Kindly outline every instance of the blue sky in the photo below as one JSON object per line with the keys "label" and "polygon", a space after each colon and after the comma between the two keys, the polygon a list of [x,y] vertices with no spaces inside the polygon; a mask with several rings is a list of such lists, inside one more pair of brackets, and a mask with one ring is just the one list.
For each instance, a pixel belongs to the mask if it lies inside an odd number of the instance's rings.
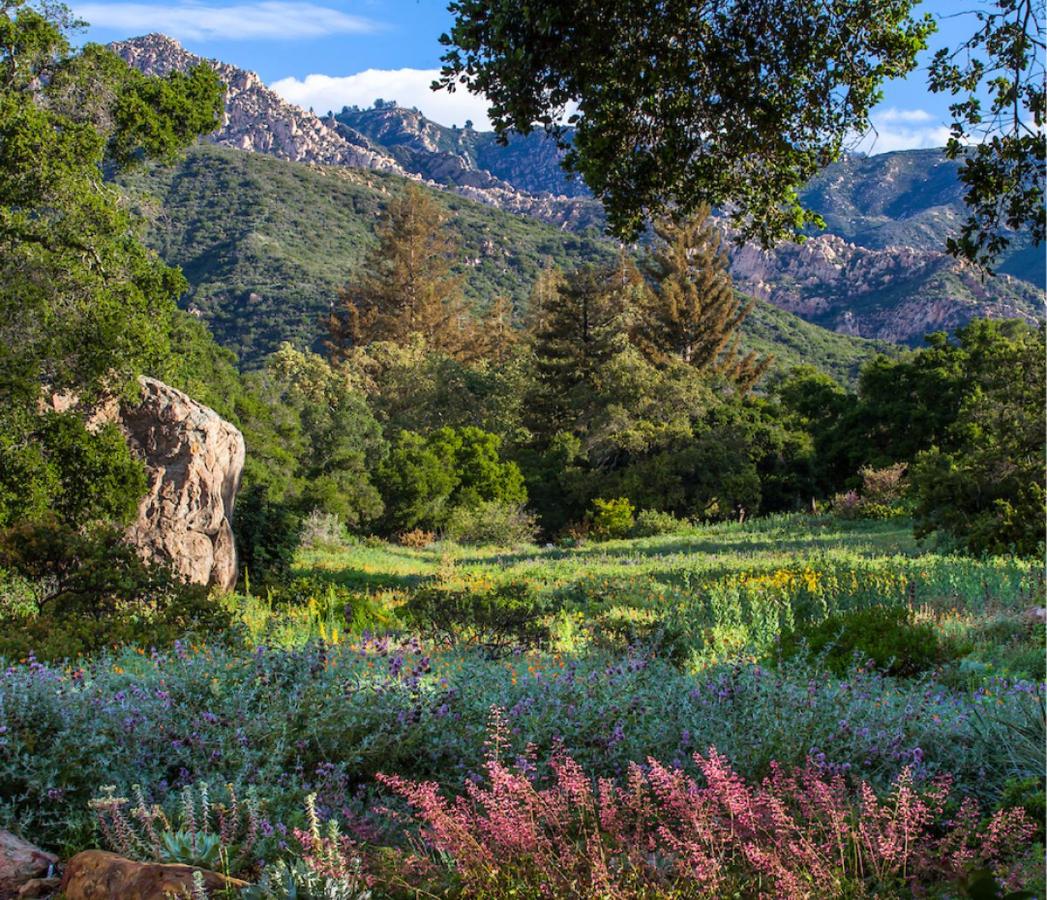
{"label": "blue sky", "polygon": [[[443,53],[437,37],[452,24],[445,0],[176,0],[172,3],[149,0],[71,0],[73,11],[90,25],[83,39],[107,42],[159,30],[177,39],[190,51],[255,71],[284,98],[320,113],[346,104],[366,106],[379,97],[419,108],[432,119],[450,126],[471,118],[479,129],[487,125],[483,100],[463,92],[433,94],[428,89]],[[947,136],[947,98],[930,94],[925,88],[926,74],[922,67],[906,79],[889,83],[873,118],[878,137],[869,136],[860,147],[870,152],[943,145]],[[919,9],[938,16],[940,32],[933,40],[933,47],[956,42],[975,28],[971,16],[955,17],[956,0],[926,0]],[[984,5],[982,0],[970,0],[970,7]]]}

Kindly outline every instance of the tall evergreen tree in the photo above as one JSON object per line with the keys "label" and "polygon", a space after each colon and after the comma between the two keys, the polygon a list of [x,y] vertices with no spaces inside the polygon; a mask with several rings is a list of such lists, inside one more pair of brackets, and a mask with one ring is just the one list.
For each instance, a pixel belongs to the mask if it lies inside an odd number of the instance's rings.
{"label": "tall evergreen tree", "polygon": [[703,207],[692,217],[658,220],[653,227],[659,241],[643,263],[650,282],[650,290],[646,292],[636,333],[638,346],[652,359],[676,357],[700,370],[725,376],[747,390],[768,367],[770,359],[758,360],[753,352],[741,357],[738,351],[738,330],[751,311],[754,301],[743,302],[734,291],[720,232],[710,219],[708,207]]}
{"label": "tall evergreen tree", "polygon": [[634,267],[630,270],[621,265],[609,268],[587,265],[567,275],[557,288],[555,298],[543,307],[533,337],[535,369],[535,388],[528,404],[529,425],[534,433],[548,436],[560,431],[584,430],[603,368],[615,354],[627,346],[635,305],[642,288],[642,279]]}
{"label": "tall evergreen tree", "polygon": [[556,304],[560,290],[564,282],[564,273],[551,262],[547,262],[546,266],[541,270],[530,292],[524,323],[525,330],[532,337],[538,333],[544,326],[546,314]]}
{"label": "tall evergreen tree", "polygon": [[478,320],[463,348],[462,357],[476,357],[498,364],[506,363],[519,341],[520,334],[513,326],[513,308],[511,300],[503,294],[493,300],[488,308]]}
{"label": "tall evergreen tree", "polygon": [[450,271],[458,249],[445,226],[445,216],[427,191],[410,184],[403,193],[391,200],[377,229],[378,242],[364,259],[359,280],[340,291],[338,309],[330,315],[328,349],[337,361],[348,348],[378,341],[404,342],[412,334],[421,334],[431,348],[455,356],[467,353],[473,337],[474,321],[462,294],[461,278]]}

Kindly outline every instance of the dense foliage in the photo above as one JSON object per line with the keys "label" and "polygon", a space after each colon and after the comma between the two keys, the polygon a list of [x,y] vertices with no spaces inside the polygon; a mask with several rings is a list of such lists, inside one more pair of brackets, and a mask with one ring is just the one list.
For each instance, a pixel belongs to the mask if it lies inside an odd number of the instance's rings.
{"label": "dense foliage", "polygon": [[103,165],[126,167],[142,159],[165,159],[218,124],[222,90],[213,72],[205,66],[159,79],[145,77],[104,48],[90,44],[74,53],[66,36],[68,21],[61,9],[39,8],[22,0],[4,0],[0,12],[0,314],[0,525],[40,517],[52,511],[61,519],[78,524],[99,518],[126,519],[144,487],[144,476],[114,431],[85,429],[78,411],[41,414],[54,394],[87,405],[107,396],[132,395],[137,374],[160,365],[168,351],[176,297],[186,283],[179,272],[164,265],[136,239],[133,222],[115,190],[103,182]]}
{"label": "dense foliage", "polygon": [[[900,777],[922,799],[951,777],[950,817],[962,804],[982,810],[968,821],[979,833],[1000,809],[1024,806],[1035,817],[1042,780],[1042,632],[1024,617],[1043,590],[1035,564],[1012,560],[981,561],[917,554],[903,525],[792,518],[707,527],[650,540],[520,552],[443,548],[419,552],[377,543],[317,551],[301,559],[300,595],[275,606],[249,597],[228,598],[224,608],[241,623],[225,646],[197,637],[164,651],[131,647],[66,664],[21,663],[4,668],[0,693],[0,795],[5,819],[52,847],[74,850],[94,841],[94,816],[113,814],[120,796],[134,828],[133,807],[160,805],[172,826],[159,855],[189,854],[194,845],[185,810],[207,782],[211,801],[226,816],[239,799],[239,821],[254,817],[253,837],[230,821],[227,848],[241,875],[257,877],[257,863],[311,856],[293,833],[311,831],[310,820],[340,819],[353,843],[345,859],[362,861],[376,896],[397,895],[398,877],[421,876],[428,891],[454,895],[456,873],[472,878],[476,870],[400,866],[400,854],[417,852],[413,828],[375,812],[378,807],[401,810],[386,788],[429,791],[479,800],[494,738],[505,766],[545,790],[565,753],[579,766],[578,791],[599,776],[609,792],[628,786],[631,763],[653,759],[703,790],[710,746],[749,789],[797,767],[834,787],[844,821],[889,801]],[[923,672],[887,674],[864,659],[837,653],[832,674],[822,667],[826,649],[782,660],[776,638],[795,621],[813,636],[851,610],[867,610],[883,617],[908,615],[956,650]],[[510,884],[530,884],[526,859],[501,871]],[[1015,884],[1036,882],[1034,858],[1013,870]],[[504,731],[489,731],[492,705],[503,711]],[[925,873],[935,885],[967,873],[960,863],[951,875]],[[1029,839],[1024,830],[1012,862],[1021,863]],[[617,645],[607,640],[613,627],[626,639]],[[360,615],[367,603],[387,618]],[[885,661],[898,654],[880,640]],[[147,842],[132,853],[154,856]]]}
{"label": "dense foliage", "polygon": [[918,534],[940,533],[943,538],[976,552],[1038,553],[1044,541],[1043,505],[1045,476],[1043,464],[1045,331],[1013,322],[976,321],[958,331],[955,342],[943,334],[930,335],[926,348],[894,360],[879,358],[863,369],[857,393],[852,396],[814,371],[796,371],[777,388],[782,403],[811,433],[822,478],[842,486],[862,465],[910,464]]}
{"label": "dense foliage", "polygon": [[[976,322],[917,351],[869,360],[852,390],[812,367],[782,370],[748,346],[743,328],[762,309],[734,293],[714,226],[704,214],[659,222],[645,250],[542,267],[523,311],[501,296],[471,308],[457,271],[466,264],[446,209],[416,186],[388,198],[362,275],[354,273],[331,317],[327,358],[283,344],[247,372],[171,299],[183,282],[137,243],[130,217],[99,170],[169,153],[212,122],[218,95],[208,71],[145,80],[96,47],[69,56],[58,23],[16,2],[0,7],[9,70],[0,78],[0,147],[53,170],[52,195],[9,199],[20,175],[0,170],[0,239],[10,251],[0,384],[0,746],[0,825],[66,855],[100,843],[131,857],[207,866],[250,879],[246,900],[444,896],[679,898],[772,891],[783,898],[998,894],[1003,888],[1042,890],[1045,692],[1043,548],[1044,332],[1016,322]],[[233,516],[242,574],[239,594],[190,585],[125,540],[147,478],[117,427],[100,424],[146,370],[184,388],[241,428],[249,451]],[[71,232],[86,208],[102,225]],[[63,142],[79,137],[91,153],[77,158]],[[32,148],[58,151],[59,159],[30,159]]]}
{"label": "dense foliage", "polygon": [[[875,358],[862,369],[856,393],[808,366],[751,385],[764,363],[733,355],[745,308],[721,292],[714,354],[689,352],[678,336],[706,314],[693,287],[703,279],[725,277],[713,237],[692,222],[666,226],[641,270],[628,259],[563,273],[550,268],[537,280],[523,332],[507,333],[504,340],[433,345],[409,323],[389,315],[387,339],[355,344],[338,339],[335,363],[285,347],[245,378],[208,348],[207,337],[184,332],[179,343],[199,373],[193,383],[245,432],[249,448],[247,483],[265,485],[269,504],[285,504],[293,517],[331,513],[353,532],[454,534],[471,541],[484,531],[477,513],[482,503],[502,524],[487,530],[492,540],[512,544],[535,534],[513,511],[526,501],[547,538],[590,526],[595,499],[622,498],[640,513],[712,520],[801,508],[833,498],[839,515],[884,516],[916,511],[920,532],[980,551],[1035,550],[1043,530],[1033,511],[1043,479],[1037,468],[1041,334],[1019,323],[974,322],[952,339],[932,335],[926,348],[903,355]],[[394,268],[401,249],[416,239],[409,230],[390,228],[383,241]],[[896,492],[879,497],[868,476],[891,466]],[[460,300],[437,292],[428,301],[434,322]],[[497,333],[491,322],[466,314],[466,333]],[[948,471],[958,472],[956,484],[973,485],[980,469],[988,481],[975,491],[951,490]],[[390,223],[420,201],[417,197],[389,212]],[[449,244],[439,250],[445,279]],[[220,396],[205,386],[229,383]],[[693,256],[686,244],[706,249]]]}
{"label": "dense foliage", "polygon": [[[146,167],[118,177],[130,205],[145,218],[145,239],[169,264],[181,266],[191,286],[182,301],[207,324],[221,344],[235,351],[245,367],[255,368],[285,340],[300,348],[320,349],[327,335],[324,322],[340,289],[364,276],[363,259],[375,242],[374,226],[386,202],[408,184],[403,179],[379,173],[308,167],[259,154],[206,144],[195,147],[174,167]],[[447,217],[443,228],[456,237],[462,253],[452,266],[470,306],[483,311],[495,297],[509,297],[518,316],[525,311],[531,289],[545,267],[572,268],[584,262],[600,264],[613,260],[614,246],[594,234],[577,234],[441,192],[433,198]],[[814,327],[797,316],[759,300],[743,328],[743,349],[775,354],[779,369],[809,361],[843,381],[853,380],[861,363],[890,346]]]}

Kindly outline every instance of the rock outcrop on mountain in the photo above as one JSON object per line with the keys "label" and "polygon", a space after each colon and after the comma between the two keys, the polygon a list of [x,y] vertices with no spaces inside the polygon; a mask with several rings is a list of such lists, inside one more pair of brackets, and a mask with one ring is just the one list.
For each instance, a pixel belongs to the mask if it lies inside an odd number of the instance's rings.
{"label": "rock outcrop on mountain", "polygon": [[[801,199],[824,216],[827,228],[800,245],[785,243],[769,252],[753,245],[727,246],[736,287],[827,328],[864,337],[917,344],[928,331],[955,329],[976,316],[1013,317],[1034,321],[1043,314],[1043,263],[1024,252],[1021,236],[1017,236],[1016,251],[1001,263],[1001,277],[985,281],[977,271],[943,253],[946,236],[956,231],[964,218],[963,189],[957,177],[959,164],[935,149],[868,156],[853,155],[828,168],[807,186]],[[560,166],[562,151],[540,134],[511,137],[506,147],[498,144],[493,133],[439,126],[415,111],[385,103],[373,109],[345,108],[333,118],[388,150],[404,168],[440,183],[484,185],[490,192],[495,186],[481,180],[486,175],[519,190],[550,189],[561,192],[564,202],[546,210],[543,217],[567,228],[604,224],[600,209],[580,181],[568,179]],[[498,203],[505,209],[524,214],[534,214],[510,192]]]}
{"label": "rock outcrop on mountain", "polygon": [[602,206],[592,198],[582,181],[569,178],[560,166],[562,155],[555,142],[538,133],[511,137],[507,146],[500,145],[493,132],[479,132],[471,128],[449,128],[429,120],[417,110],[388,104],[363,111],[347,107],[326,121],[357,134],[386,149],[405,170],[443,188],[513,213],[530,216],[574,231],[605,226]]}
{"label": "rock outcrop on mountain", "polygon": [[173,71],[184,71],[203,61],[211,65],[227,88],[222,126],[207,139],[211,142],[298,162],[352,167],[392,173],[414,178],[492,206],[575,230],[602,224],[602,210],[592,199],[577,200],[551,194],[533,195],[467,163],[458,153],[439,151],[435,140],[426,141],[426,132],[442,128],[424,119],[415,143],[420,143],[424,152],[418,155],[404,142],[396,153],[333,118],[321,118],[285,101],[264,85],[257,74],[216,60],[206,60],[185,50],[176,40],[156,33],[111,44],[110,48],[131,65],[148,74],[163,75]]}
{"label": "rock outcrop on mountain", "polygon": [[184,71],[201,62],[209,63],[226,86],[225,109],[221,126],[208,140],[220,144],[293,161],[348,166],[405,174],[393,158],[360,135],[352,135],[349,129],[336,130],[323,123],[319,117],[285,101],[267,87],[256,74],[216,60],[205,60],[187,51],[176,41],[164,35],[155,33],[110,45],[111,49],[131,65],[149,74],[164,75],[172,71]]}
{"label": "rock outcrop on mountain", "polygon": [[986,281],[977,270],[940,251],[894,246],[877,249],[859,246],[833,234],[822,234],[799,244],[784,244],[768,252],[752,245],[735,247],[730,254],[732,276],[739,289],[822,326],[842,333],[903,343],[920,341],[925,333],[958,328],[974,317],[1021,318],[1034,323],[1042,306],[1042,293],[1027,282],[1003,274]]}
{"label": "rock outcrop on mountain", "polygon": [[140,400],[134,405],[104,414],[113,418],[125,433],[132,451],[144,461],[149,489],[140,503],[137,519],[128,530],[129,540],[138,547],[144,557],[170,563],[175,571],[193,583],[217,586],[227,591],[236,585],[237,566],[231,519],[245,456],[245,445],[241,433],[217,414],[180,391],[154,379],[142,377]]}

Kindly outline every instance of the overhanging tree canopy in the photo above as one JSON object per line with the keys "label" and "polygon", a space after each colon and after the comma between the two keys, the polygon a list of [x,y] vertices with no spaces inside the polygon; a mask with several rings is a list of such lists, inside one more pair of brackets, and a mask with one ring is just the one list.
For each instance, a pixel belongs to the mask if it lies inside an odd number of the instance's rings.
{"label": "overhanging tree canopy", "polygon": [[[767,246],[821,220],[798,201],[798,189],[821,167],[839,157],[849,137],[869,129],[868,112],[878,100],[881,82],[911,72],[933,26],[929,18],[913,19],[913,0],[572,0],[534,0],[522,5],[512,0],[456,0],[449,5],[457,21],[442,41],[449,48],[438,85],[451,90],[460,85],[489,98],[491,121],[503,140],[511,129],[525,134],[540,126],[556,136],[567,150],[565,166],[581,175],[606,208],[612,230],[621,236],[635,236],[647,221],[671,206],[688,213],[703,204],[726,209],[743,238],[755,238]],[[565,124],[577,125],[570,138]],[[573,103],[578,112],[565,118]]]}
{"label": "overhanging tree canopy", "polygon": [[103,180],[103,165],[126,166],[145,158],[169,159],[176,151],[217,126],[222,106],[220,82],[208,66],[158,79],[146,77],[97,44],[73,53],[65,34],[70,23],[62,8],[49,5],[38,10],[24,0],[0,0],[0,400],[9,408],[14,402],[33,402],[41,386],[75,392],[83,398],[126,385],[131,377],[161,358],[175,298],[185,285],[181,273],[166,266],[138,241],[134,222],[114,189]]}

